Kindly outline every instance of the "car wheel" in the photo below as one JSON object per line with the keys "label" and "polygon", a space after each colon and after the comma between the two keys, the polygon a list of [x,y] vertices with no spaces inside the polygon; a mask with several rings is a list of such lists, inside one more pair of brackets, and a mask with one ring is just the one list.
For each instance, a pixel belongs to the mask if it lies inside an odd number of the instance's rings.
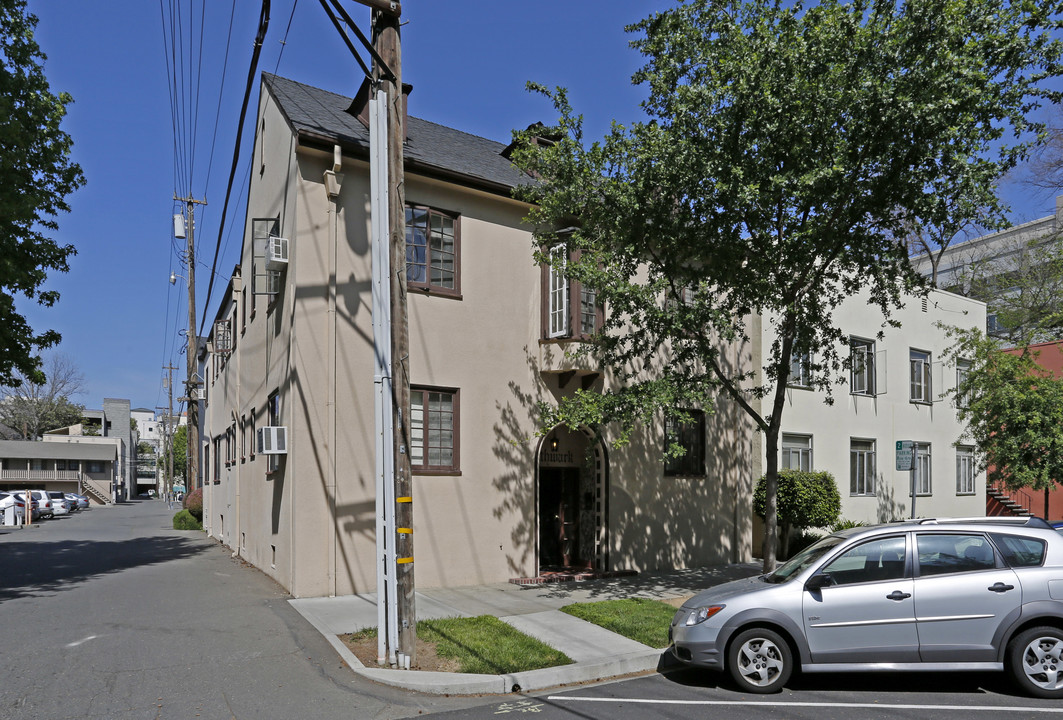
{"label": "car wheel", "polygon": [[1029,695],[1042,698],[1063,698],[1063,631],[1057,628],[1045,626],[1028,629],[1015,637],[1010,644],[1008,650],[1008,661],[1009,669],[1018,685]]}
{"label": "car wheel", "polygon": [[755,693],[778,693],[789,679],[793,669],[792,653],[788,643],[776,632],[761,628],[753,628],[740,633],[733,639],[728,653],[727,664],[730,675],[743,691]]}

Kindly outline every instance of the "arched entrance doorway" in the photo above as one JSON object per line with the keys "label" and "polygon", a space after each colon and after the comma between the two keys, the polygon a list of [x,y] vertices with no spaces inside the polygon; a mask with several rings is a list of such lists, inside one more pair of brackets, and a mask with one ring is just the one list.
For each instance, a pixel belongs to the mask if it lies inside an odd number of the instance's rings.
{"label": "arched entrance doorway", "polygon": [[537,460],[537,555],[539,572],[603,571],[608,569],[607,516],[607,463],[604,448],[588,429],[573,431],[558,426],[541,440]]}

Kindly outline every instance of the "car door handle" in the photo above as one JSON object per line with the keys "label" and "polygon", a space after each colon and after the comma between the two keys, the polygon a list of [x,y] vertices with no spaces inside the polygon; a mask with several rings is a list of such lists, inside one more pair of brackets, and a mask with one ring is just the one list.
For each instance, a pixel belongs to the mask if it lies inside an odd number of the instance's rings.
{"label": "car door handle", "polygon": [[904,593],[898,590],[896,590],[890,594],[885,597],[888,599],[896,601],[900,601],[911,597],[911,593]]}
{"label": "car door handle", "polygon": [[1005,584],[1001,582],[994,583],[994,585],[987,588],[990,591],[1000,593],[1006,592],[1014,589],[1014,586],[1009,584]]}

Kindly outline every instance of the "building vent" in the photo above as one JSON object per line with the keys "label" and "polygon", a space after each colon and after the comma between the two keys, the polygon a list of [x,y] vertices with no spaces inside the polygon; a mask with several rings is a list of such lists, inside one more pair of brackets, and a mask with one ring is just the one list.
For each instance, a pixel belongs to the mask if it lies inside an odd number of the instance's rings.
{"label": "building vent", "polygon": [[268,243],[266,249],[265,261],[266,269],[273,271],[282,271],[287,268],[289,256],[289,239],[272,235],[268,239]]}
{"label": "building vent", "polygon": [[929,312],[928,311],[928,299],[924,297],[921,302],[921,308],[923,313]]}
{"label": "building vent", "polygon": [[256,429],[256,447],[257,453],[269,455],[283,455],[287,453],[287,428],[284,426],[267,426]]}

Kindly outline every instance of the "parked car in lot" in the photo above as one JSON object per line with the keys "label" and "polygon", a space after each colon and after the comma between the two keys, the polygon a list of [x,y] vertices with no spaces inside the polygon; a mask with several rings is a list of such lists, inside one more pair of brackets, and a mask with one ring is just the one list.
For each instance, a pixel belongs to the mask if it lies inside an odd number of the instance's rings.
{"label": "parked car in lot", "polygon": [[52,505],[51,499],[45,491],[39,490],[30,490],[31,495],[37,502],[41,513],[41,517],[46,519],[54,517],[54,511]]}
{"label": "parked car in lot", "polygon": [[65,496],[77,510],[82,510],[89,507],[89,501],[86,496],[74,493],[66,493]]}
{"label": "parked car in lot", "polygon": [[22,522],[25,515],[25,503],[24,499],[17,497],[13,494],[6,492],[0,492],[0,511],[6,519],[6,514],[11,507],[15,508],[17,518]]}
{"label": "parked car in lot", "polygon": [[53,515],[57,516],[69,514],[72,510],[69,502],[63,493],[58,491],[47,491],[46,493],[51,501],[53,509]]}
{"label": "parked car in lot", "polygon": [[726,671],[743,691],[757,693],[779,692],[796,669],[804,673],[872,670],[1007,671],[1025,693],[1042,698],[1063,698],[1063,536],[1040,518],[923,520],[843,530],[822,539],[770,573],[713,587],[691,598],[676,612],[670,627],[671,652],[684,664]]}
{"label": "parked car in lot", "polygon": [[[19,518],[24,518],[26,500],[23,492],[13,491],[6,491],[1,494],[10,498],[10,503],[6,500],[0,500],[0,507],[6,507],[10,504],[14,504],[17,514]],[[31,498],[30,502],[31,510],[30,516],[31,522],[38,520],[41,516],[37,500]]]}

